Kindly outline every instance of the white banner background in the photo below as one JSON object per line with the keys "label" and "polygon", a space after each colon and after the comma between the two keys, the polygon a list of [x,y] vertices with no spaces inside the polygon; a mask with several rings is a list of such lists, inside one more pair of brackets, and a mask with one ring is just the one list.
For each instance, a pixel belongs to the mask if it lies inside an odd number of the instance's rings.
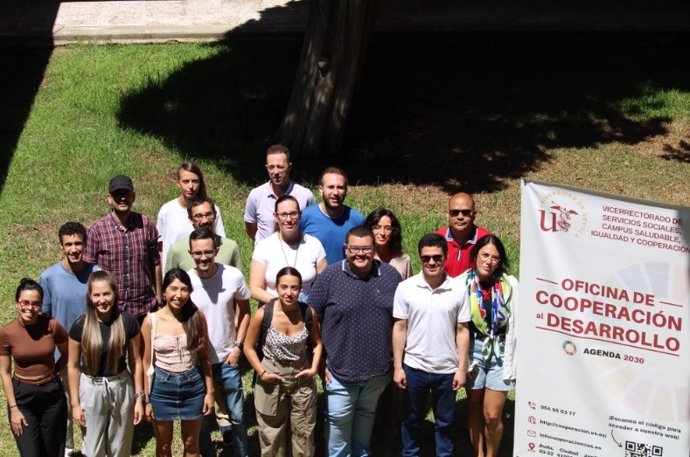
{"label": "white banner background", "polygon": [[520,294],[517,357],[518,368],[514,449],[515,456],[682,457],[690,454],[690,210],[532,181],[522,183]]}

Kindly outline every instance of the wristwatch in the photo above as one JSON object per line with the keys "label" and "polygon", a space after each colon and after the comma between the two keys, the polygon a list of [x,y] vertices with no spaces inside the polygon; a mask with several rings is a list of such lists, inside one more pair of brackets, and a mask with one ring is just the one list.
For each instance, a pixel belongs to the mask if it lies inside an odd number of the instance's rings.
{"label": "wristwatch", "polygon": [[242,342],[235,341],[234,343],[234,347],[236,347],[243,351],[244,345],[244,343]]}

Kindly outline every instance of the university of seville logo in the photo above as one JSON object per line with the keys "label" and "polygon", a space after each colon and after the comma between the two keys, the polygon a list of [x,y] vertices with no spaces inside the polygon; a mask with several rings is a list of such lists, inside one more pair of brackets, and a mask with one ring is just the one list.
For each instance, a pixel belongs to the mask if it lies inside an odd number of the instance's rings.
{"label": "university of seville logo", "polygon": [[539,202],[540,224],[540,229],[545,232],[560,232],[572,234],[573,236],[578,237],[585,231],[587,223],[587,215],[585,206],[574,194],[566,190],[555,190],[547,193]]}

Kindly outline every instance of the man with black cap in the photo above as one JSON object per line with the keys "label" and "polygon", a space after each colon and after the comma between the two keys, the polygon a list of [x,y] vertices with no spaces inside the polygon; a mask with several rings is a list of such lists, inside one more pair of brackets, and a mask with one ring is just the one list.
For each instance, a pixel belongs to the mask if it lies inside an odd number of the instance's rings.
{"label": "man with black cap", "polygon": [[159,236],[155,223],[149,218],[131,210],[135,197],[132,181],[128,176],[119,175],[112,178],[109,184],[108,201],[112,208],[110,213],[97,221],[88,229],[86,250],[84,256],[86,262],[97,264],[101,269],[110,272],[114,277],[118,287],[118,301],[120,309],[128,312],[137,318],[140,323],[156,302],[156,298],[161,296],[161,267],[157,244]]}

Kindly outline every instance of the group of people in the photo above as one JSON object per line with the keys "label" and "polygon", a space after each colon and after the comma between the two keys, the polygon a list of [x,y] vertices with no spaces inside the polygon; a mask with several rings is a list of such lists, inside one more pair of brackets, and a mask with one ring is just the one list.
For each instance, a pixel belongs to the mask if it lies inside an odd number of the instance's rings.
{"label": "group of people", "polygon": [[[123,175],[112,177],[107,191],[111,212],[88,227],[69,221],[57,231],[63,258],[43,272],[39,281],[23,278],[16,292],[17,317],[0,330],[0,375],[8,403],[8,416],[21,456],[63,456],[73,452],[73,422],[84,430],[82,453],[89,457],[130,455],[134,426],[145,420],[153,423],[158,456],[172,456],[173,421],[180,421],[185,456],[215,456],[209,418],[214,417],[225,445],[232,445],[235,457],[249,455],[240,360],[244,356],[255,372],[254,401],[262,456],[314,456],[317,394],[315,378],[318,374],[324,384],[326,441],[328,456],[371,456],[370,441],[380,399],[387,421],[399,425],[403,456],[419,456],[429,397],[434,411],[436,456],[450,456],[454,454],[456,393],[463,385],[468,392],[468,429],[476,457],[495,457],[502,437],[502,412],[507,392],[514,388],[518,283],[508,272],[507,252],[499,239],[474,223],[476,212],[472,196],[462,192],[449,198],[448,226],[423,236],[417,244],[422,271],[413,276],[410,256],[402,251],[402,225],[389,209],[377,208],[367,216],[344,204],[348,188],[347,174],[337,167],[326,167],[319,180],[320,202],[316,202],[311,191],[291,180],[290,152],[283,145],[269,147],[265,162],[270,181],[250,191],[244,215],[246,233],[254,242],[247,285],[237,242],[227,238],[219,209],[207,195],[203,175],[197,164],[185,163],[175,173],[180,196],[162,206],[156,223],[131,209],[136,196],[131,178]],[[251,316],[250,298],[258,301],[258,310]]]}

